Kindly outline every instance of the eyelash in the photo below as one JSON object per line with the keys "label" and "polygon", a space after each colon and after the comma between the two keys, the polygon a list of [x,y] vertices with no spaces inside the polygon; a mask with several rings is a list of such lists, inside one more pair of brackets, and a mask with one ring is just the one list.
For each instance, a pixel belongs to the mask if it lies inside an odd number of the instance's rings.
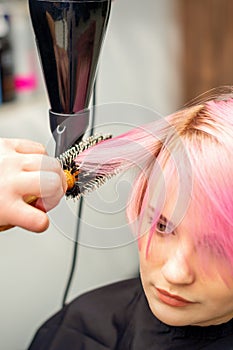
{"label": "eyelash", "polygon": [[[162,222],[164,221],[160,219],[161,220],[158,220],[156,227],[156,233],[160,236],[164,237],[169,235],[170,234],[175,235],[175,232],[173,231],[166,231],[167,225],[166,227],[166,223]],[[149,221],[148,219],[149,224],[152,224],[153,220],[153,217],[149,217]],[[164,231],[163,231],[160,229],[158,229],[159,224],[160,225],[164,227]]]}

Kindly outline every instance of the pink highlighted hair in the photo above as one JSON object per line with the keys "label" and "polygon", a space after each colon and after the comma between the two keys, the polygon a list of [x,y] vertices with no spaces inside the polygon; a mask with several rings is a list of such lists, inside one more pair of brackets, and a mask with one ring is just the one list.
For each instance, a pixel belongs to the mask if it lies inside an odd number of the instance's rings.
{"label": "pink highlighted hair", "polygon": [[[138,174],[134,182],[132,191],[127,208],[127,217],[137,235],[143,234],[145,229],[148,233],[147,255],[149,252],[150,244],[156,225],[171,192],[175,190],[176,200],[170,220],[177,227],[188,211],[194,227],[192,231],[192,238],[200,248],[209,249],[229,263],[233,273],[233,133],[233,98],[232,87],[222,92],[214,91],[213,95],[209,97],[204,96],[201,100],[196,100],[194,104],[169,116],[132,130],[124,134],[103,142],[81,154],[76,161],[80,164],[82,171],[89,171],[95,169],[96,174],[110,174],[132,168],[138,169]],[[154,213],[149,227],[144,228],[145,217],[151,202],[153,199]],[[204,218],[200,222],[196,220],[197,213]],[[196,210],[189,210],[194,206]]]}

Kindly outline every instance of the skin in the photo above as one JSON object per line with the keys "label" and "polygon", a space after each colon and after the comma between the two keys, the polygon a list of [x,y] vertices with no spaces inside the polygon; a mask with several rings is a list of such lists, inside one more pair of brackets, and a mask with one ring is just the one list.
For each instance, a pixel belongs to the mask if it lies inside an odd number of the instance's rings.
{"label": "skin", "polygon": [[[29,140],[17,139],[0,139],[0,167],[1,171],[0,176],[0,226],[7,225],[18,226],[34,232],[43,232],[49,227],[49,220],[46,212],[55,207],[63,196],[66,190],[66,181],[65,176],[58,161],[53,158],[48,156],[44,147],[40,144]],[[29,195],[39,197],[34,207],[25,203],[24,199]]]}
{"label": "skin", "polygon": [[[197,244],[194,243],[191,233],[196,227],[201,228],[201,223],[203,220],[203,213],[197,212],[194,203],[191,202],[189,208],[177,227],[169,233],[164,233],[165,225],[164,218],[161,218],[154,231],[148,254],[146,254],[146,248],[148,240],[148,232],[140,238],[140,249],[139,253],[140,261],[140,270],[143,287],[152,313],[160,320],[168,325],[179,326],[191,325],[202,326],[217,325],[228,321],[233,318],[233,280],[227,267],[227,263],[216,256],[214,250],[209,249],[203,252],[205,257],[205,263],[208,268],[203,268],[203,261],[201,262]],[[191,302],[183,305],[169,305],[161,299],[161,295],[157,288],[164,290],[169,293],[183,298]],[[173,194],[164,206],[162,214],[165,218],[169,219],[173,210],[174,197]],[[146,213],[145,219],[150,226],[151,212],[155,206],[152,199]],[[221,271],[224,271],[227,281],[221,277]],[[177,303],[172,298],[172,304]],[[195,216],[195,225],[193,219]]]}

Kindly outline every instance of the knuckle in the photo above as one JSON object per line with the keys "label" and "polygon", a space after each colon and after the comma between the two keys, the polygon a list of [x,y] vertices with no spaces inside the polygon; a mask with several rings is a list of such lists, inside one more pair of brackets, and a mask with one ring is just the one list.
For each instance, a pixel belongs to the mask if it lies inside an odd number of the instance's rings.
{"label": "knuckle", "polygon": [[3,138],[1,138],[0,141],[1,148],[5,149],[4,148],[6,147],[7,143],[7,139]]}
{"label": "knuckle", "polygon": [[0,167],[1,171],[0,178],[0,186],[4,187],[8,187],[8,190],[12,181],[15,182],[15,179],[20,170],[20,166],[19,163],[15,157],[10,155],[0,155]]}
{"label": "knuckle", "polygon": [[22,155],[22,159],[21,163],[23,164],[21,164],[23,169],[26,169],[31,168],[32,164],[34,160],[34,157],[32,156],[24,155],[23,157]]}
{"label": "knuckle", "polygon": [[7,138],[1,138],[1,146],[5,148],[11,148],[12,150],[13,146],[13,141],[11,139]]}

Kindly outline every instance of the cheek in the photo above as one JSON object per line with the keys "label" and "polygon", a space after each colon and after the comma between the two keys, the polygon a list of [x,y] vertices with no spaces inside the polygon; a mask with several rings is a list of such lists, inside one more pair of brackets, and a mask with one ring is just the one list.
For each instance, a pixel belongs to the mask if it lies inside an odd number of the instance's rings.
{"label": "cheek", "polygon": [[140,269],[142,277],[147,277],[147,276],[155,274],[156,271],[162,267],[165,260],[164,253],[163,255],[163,250],[159,249],[158,245],[154,244],[154,240],[150,242],[149,248],[147,251],[148,241],[148,236],[146,236],[141,238],[140,243],[139,253],[140,265]]}
{"label": "cheek", "polygon": [[139,256],[140,260],[140,274],[144,289],[145,290],[147,289],[148,283],[149,283],[151,279],[151,275],[153,274],[153,271],[149,264],[148,259],[146,259],[144,255],[141,255]]}
{"label": "cheek", "polygon": [[160,237],[155,233],[150,237],[150,236],[149,232],[147,234],[141,237],[139,241],[139,251],[140,255],[141,263],[144,267],[144,265],[152,267],[162,267],[163,265],[166,261],[169,256],[169,255],[174,254],[175,248],[174,242],[172,239]]}

